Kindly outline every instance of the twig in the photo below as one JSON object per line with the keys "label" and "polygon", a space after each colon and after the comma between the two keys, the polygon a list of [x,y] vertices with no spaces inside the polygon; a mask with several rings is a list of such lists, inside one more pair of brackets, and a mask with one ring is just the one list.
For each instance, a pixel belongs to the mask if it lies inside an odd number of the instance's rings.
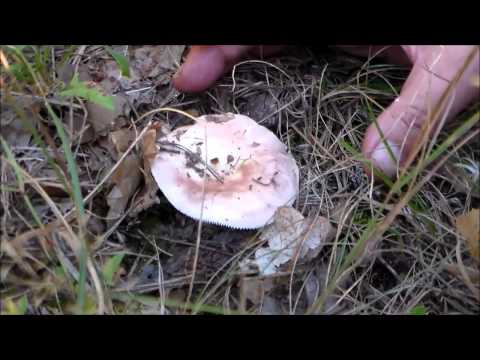
{"label": "twig", "polygon": [[197,161],[203,163],[203,164],[208,171],[216,178],[216,180],[223,184],[224,182],[223,178],[210,166],[209,166],[207,161],[203,160],[200,156],[196,154],[189,149],[179,144],[171,142],[164,142],[158,141],[160,142],[156,142],[161,146],[171,146],[176,147],[182,150],[192,157]]}

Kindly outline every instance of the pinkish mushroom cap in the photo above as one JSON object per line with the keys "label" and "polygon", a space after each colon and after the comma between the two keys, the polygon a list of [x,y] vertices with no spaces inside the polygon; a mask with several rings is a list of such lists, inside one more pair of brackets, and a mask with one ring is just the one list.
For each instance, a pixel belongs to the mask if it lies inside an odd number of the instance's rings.
{"label": "pinkish mushroom cap", "polygon": [[228,113],[221,115],[207,115],[199,117],[194,125],[178,128],[159,140],[159,152],[151,164],[152,174],[165,196],[177,210],[194,219],[200,219],[203,199],[203,221],[240,229],[252,229],[261,227],[271,222],[278,207],[292,205],[298,192],[299,180],[299,172],[295,160],[287,151],[285,146],[271,131],[245,116]]}

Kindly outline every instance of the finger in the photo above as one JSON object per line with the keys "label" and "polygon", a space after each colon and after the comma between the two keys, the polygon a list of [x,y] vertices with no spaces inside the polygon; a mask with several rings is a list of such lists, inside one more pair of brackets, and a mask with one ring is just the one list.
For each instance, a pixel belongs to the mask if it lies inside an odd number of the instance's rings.
{"label": "finger", "polygon": [[[452,80],[463,65],[467,57],[474,48],[473,46],[413,46],[404,48],[406,53],[415,63],[399,97],[378,117],[378,124],[396,160],[392,159],[385,145],[375,124],[371,124],[367,131],[364,139],[362,151],[366,157],[371,159],[375,166],[389,176],[394,176],[402,165],[421,134],[422,126],[427,118],[429,110],[436,105]],[[479,72],[479,57],[477,48],[475,57],[460,79],[452,95],[453,102],[446,117],[453,118],[473,100],[479,98],[479,89],[473,86],[472,78]]]}
{"label": "finger", "polygon": [[188,54],[184,63],[172,79],[174,87],[183,92],[198,92],[203,91],[211,86],[222,76],[229,65],[233,62],[237,61],[253,47],[242,45],[240,46],[193,46]]}
{"label": "finger", "polygon": [[255,54],[257,57],[268,56],[277,52],[282,48],[279,46],[261,46],[239,45],[220,45],[216,46],[193,46],[187,56],[185,62],[173,78],[173,84],[179,91],[186,92],[200,92],[205,90],[214,85],[217,80],[224,75],[226,71],[230,70],[235,63],[246,57],[250,52]]}

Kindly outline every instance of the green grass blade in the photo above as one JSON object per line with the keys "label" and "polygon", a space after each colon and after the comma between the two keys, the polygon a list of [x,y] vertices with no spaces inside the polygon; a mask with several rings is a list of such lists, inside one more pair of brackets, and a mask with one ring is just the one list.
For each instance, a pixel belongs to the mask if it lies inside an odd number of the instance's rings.
{"label": "green grass blade", "polygon": [[421,305],[417,305],[410,309],[409,314],[410,315],[427,315],[427,310],[425,306]]}
{"label": "green grass blade", "polygon": [[[168,299],[165,299],[165,306],[177,309],[182,309],[192,310],[204,313],[216,315],[245,315],[247,314],[234,310],[227,310],[220,306],[211,305],[205,304],[184,303],[180,301]],[[131,301],[135,301],[143,305],[153,307],[158,307],[160,304],[159,298],[147,295],[138,295],[124,292],[118,293],[112,293],[112,299],[124,302]]]}
{"label": "green grass blade", "polygon": [[99,90],[95,88],[89,88],[85,83],[78,80],[78,74],[75,74],[73,78],[70,83],[65,90],[59,93],[60,96],[65,97],[79,97],[103,107],[109,110],[113,111],[115,105],[113,97],[101,94]]}
{"label": "green grass blade", "polygon": [[49,115],[51,116],[58,134],[60,138],[67,163],[67,167],[70,175],[73,193],[72,196],[77,212],[79,231],[78,237],[80,242],[79,267],[79,272],[80,276],[77,297],[79,308],[84,310],[86,294],[86,270],[87,250],[83,233],[84,219],[85,211],[78,173],[75,160],[72,153],[69,140],[67,137],[61,121],[55,113],[45,97],[46,95],[37,76],[37,75],[31,65],[25,57],[22,52],[15,48],[13,48],[22,61],[27,67],[33,78],[42,96]]}
{"label": "green grass blade", "polygon": [[113,284],[113,280],[114,276],[117,272],[123,259],[125,255],[125,253],[121,253],[115,255],[108,259],[104,266],[103,265],[102,274],[103,276],[107,285],[112,286]]}
{"label": "green grass blade", "polygon": [[122,76],[129,77],[130,77],[129,61],[128,60],[123,54],[116,52],[108,46],[106,49],[116,62],[120,69]]}

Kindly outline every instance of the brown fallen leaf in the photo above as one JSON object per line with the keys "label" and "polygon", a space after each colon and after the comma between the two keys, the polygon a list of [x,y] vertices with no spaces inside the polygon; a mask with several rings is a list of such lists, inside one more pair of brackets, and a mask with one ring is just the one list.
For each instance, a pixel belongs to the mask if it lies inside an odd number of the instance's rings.
{"label": "brown fallen leaf", "polygon": [[35,116],[31,109],[31,107],[38,105],[39,101],[25,97],[19,97],[11,98],[12,104],[7,103],[4,96],[1,96],[0,108],[1,110],[0,122],[1,136],[5,139],[9,146],[14,148],[19,147],[26,147],[30,142],[32,135],[27,126],[26,127],[27,122],[34,124]]}
{"label": "brown fallen leaf", "polygon": [[123,215],[128,202],[140,183],[141,177],[140,167],[141,165],[139,157],[135,154],[128,154],[117,169],[113,174],[111,180],[115,185],[107,196],[107,203],[109,207],[109,211],[107,217],[107,223],[110,225]]}
{"label": "brown fallen leaf", "polygon": [[[72,128],[68,130],[70,130],[71,134],[72,142],[77,143],[84,144],[92,142],[95,138],[95,132],[90,124],[86,120],[84,123],[84,116],[74,112],[73,117]],[[69,125],[68,120],[64,121]]]}
{"label": "brown fallen leaf", "polygon": [[242,276],[239,281],[238,285],[241,293],[244,298],[250,301],[256,306],[262,303],[265,297],[268,293],[273,287],[273,280],[270,278],[250,277],[246,277]]}
{"label": "brown fallen leaf", "polygon": [[181,288],[174,288],[172,289],[165,289],[166,294],[166,298],[168,298],[169,302],[173,303],[174,302],[181,304],[185,302],[187,295],[186,290]]}
{"label": "brown fallen leaf", "polygon": [[124,128],[114,131],[109,134],[110,138],[111,141],[114,146],[114,147],[118,154],[123,154],[128,148],[135,139],[135,134],[132,130],[125,128]]}
{"label": "brown fallen leaf", "polygon": [[126,124],[126,116],[128,109],[128,102],[124,97],[117,95],[112,95],[114,102],[114,111],[112,111],[94,103],[90,102],[85,103],[88,111],[88,121],[92,126],[97,136],[106,135],[109,131],[120,128]]}
{"label": "brown fallen leaf", "polygon": [[50,181],[46,180],[48,181],[39,181],[39,184],[48,195],[53,198],[68,197],[70,196],[69,192],[67,191],[62,183],[54,181]]}
{"label": "brown fallen leaf", "polygon": [[142,145],[143,160],[144,168],[150,172],[150,163],[155,157],[157,153],[157,147],[156,143],[157,137],[157,131],[154,127],[146,132],[143,138]]}
{"label": "brown fallen leaf", "polygon": [[113,82],[114,81],[118,81],[122,76],[121,70],[115,60],[109,60],[105,61],[101,69],[105,78]]}
{"label": "brown fallen leaf", "polygon": [[0,246],[1,251],[5,253],[9,256],[14,259],[19,258],[25,258],[28,254],[28,249],[27,251],[29,241],[38,239],[47,235],[44,229],[32,229],[19,234],[14,238],[10,240],[8,239],[2,239]]}
{"label": "brown fallen leaf", "polygon": [[[67,62],[57,69],[57,75],[59,79],[66,85],[70,83],[73,78],[75,74],[75,65]],[[90,76],[87,64],[80,64],[78,67],[78,72],[77,72],[79,80],[85,82],[92,81],[92,77]]]}
{"label": "brown fallen leaf", "polygon": [[36,263],[31,263],[26,260],[34,258],[30,251],[31,247],[29,245],[33,242],[39,242],[40,245],[45,253],[48,254],[50,247],[50,243],[47,239],[55,228],[51,222],[42,228],[35,228],[16,235],[13,239],[7,239],[6,237],[2,237],[2,241],[0,243],[0,252],[9,256],[19,267],[32,276],[36,277],[36,268],[35,270]]}
{"label": "brown fallen leaf", "polygon": [[133,60],[131,68],[132,76],[143,79],[148,78],[155,78],[155,82],[158,84],[165,84],[169,82],[171,76],[179,66],[182,55],[185,49],[185,45],[159,45],[155,46],[144,46],[133,50]]}
{"label": "brown fallen leaf", "polygon": [[[28,131],[22,124],[20,120],[16,120],[5,126],[1,125],[2,132],[2,136],[5,137],[6,142],[12,147],[15,148],[21,147],[25,147],[29,144],[31,139],[31,135]],[[2,118],[4,115],[2,110],[2,112]]]}
{"label": "brown fallen leaf", "polygon": [[[122,91],[129,90],[133,88],[143,87],[145,84],[141,80],[138,73],[131,71],[129,77],[123,76],[119,67],[116,61],[111,59],[107,59],[109,60],[104,61],[97,74],[103,79],[100,82],[100,84],[104,89],[107,93],[112,94],[118,91]],[[130,101],[134,100],[135,96],[129,96]],[[137,94],[136,92],[133,94]]]}
{"label": "brown fallen leaf", "polygon": [[157,195],[158,187],[151,174],[150,167],[150,163],[157,154],[157,148],[156,144],[157,134],[157,130],[154,127],[146,132],[141,142],[141,147],[143,159],[143,168],[142,172],[145,185],[137,197],[131,214],[134,215],[146,209],[159,202]]}
{"label": "brown fallen leaf", "polygon": [[[104,136],[97,139],[98,147],[92,147],[92,150],[96,155],[100,161],[100,168],[104,168],[104,162],[106,158],[110,158],[117,161],[121,155],[117,152],[110,136]],[[96,165],[95,163],[91,165]]]}
{"label": "brown fallen leaf", "polygon": [[466,214],[462,214],[456,218],[456,226],[459,233],[465,238],[467,247],[472,257],[478,261],[480,261],[480,209],[473,209]]}

